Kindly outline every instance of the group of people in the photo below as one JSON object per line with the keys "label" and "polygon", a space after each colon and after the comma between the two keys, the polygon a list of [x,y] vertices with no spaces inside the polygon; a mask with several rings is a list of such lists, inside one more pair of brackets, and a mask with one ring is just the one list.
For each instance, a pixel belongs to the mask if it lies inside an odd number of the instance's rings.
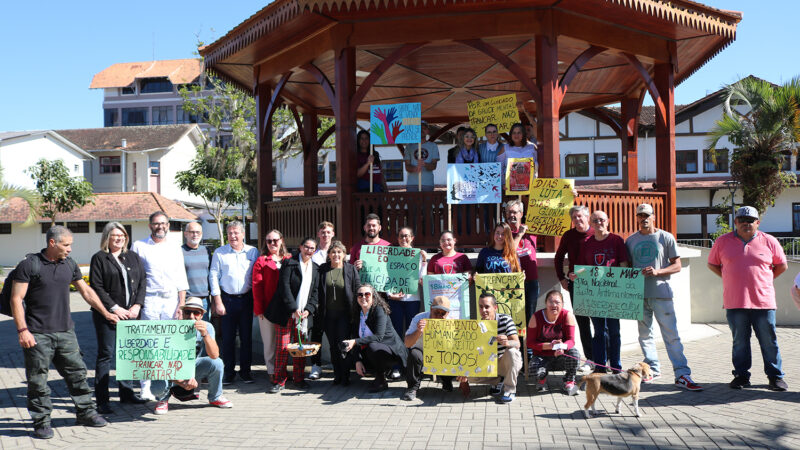
{"label": "group of people", "polygon": [[[529,141],[526,127],[521,123],[515,123],[508,132],[509,142],[505,143],[501,142],[498,127],[494,124],[487,124],[484,128],[486,141],[479,141],[476,130],[466,127],[459,127],[456,132],[456,145],[447,151],[447,164],[482,163],[501,163],[504,174],[507,161],[511,158],[532,158],[537,161],[537,153],[535,144]],[[440,157],[437,144],[429,139],[430,133],[429,127],[424,121],[421,125],[421,144],[406,144],[403,152],[404,168],[408,173],[406,189],[410,192],[434,190],[434,177],[433,172],[437,167]],[[370,150],[370,132],[363,130],[357,134],[357,192],[387,192],[388,188],[382,170],[382,166],[379,154]]]}
{"label": "group of people", "polygon": [[[12,273],[12,311],[25,357],[29,409],[37,438],[53,437],[47,373],[51,362],[64,377],[76,406],[78,422],[90,426],[106,426],[103,414],[110,414],[109,375],[116,342],[116,322],[123,320],[193,320],[196,332],[196,376],[191,379],[142,381],[139,396],[129,380],[118,380],[120,401],[138,403],[156,400],[155,414],[167,413],[172,395],[181,401],[196,400],[198,384],[208,382],[208,404],[229,409],[234,404],[222,395],[223,387],[237,380],[252,384],[252,321],[257,317],[270,386],[267,392],[275,394],[285,390],[290,343],[328,340],[335,384],[348,386],[353,368],[362,377],[372,373],[371,393],[386,390],[390,379],[406,379],[402,400],[415,400],[422,378],[424,330],[429,319],[449,319],[450,305],[448,297],[431,298],[426,309],[419,295],[383,293],[360,281],[363,245],[393,245],[381,237],[381,219],[373,213],[366,216],[363,239],[347,251],[329,221],[320,223],[315,238],[305,237],[293,257],[278,230],[267,232],[261,252],[244,242],[244,225],[237,221],[226,224],[227,244],[211,252],[202,243],[202,224],[195,222],[185,225],[182,247],[167,239],[171,220],[160,210],[149,217],[150,236],[131,245],[126,227],[114,221],[104,227],[99,250],[91,259],[89,285],[69,255],[73,238],[68,228],[54,225],[46,234],[47,247],[37,254],[29,254]],[[505,221],[496,224],[474,267],[468,257],[456,250],[457,238],[450,230],[440,234],[439,252],[431,257],[421,251],[419,276],[435,274],[474,273],[524,273],[529,368],[536,375],[538,391],[546,389],[549,370],[564,370],[564,392],[575,396],[577,371],[621,371],[619,319],[576,316],[565,307],[561,288],[546,293],[544,309],[536,310],[539,291],[535,236],[526,233],[522,203],[516,199],[505,206]],[[703,390],[692,379],[677,327],[672,276],[682,268],[674,236],[655,227],[653,207],[644,203],[637,208],[638,232],[625,239],[609,231],[609,216],[577,205],[570,212],[573,227],[562,236],[555,258],[555,270],[562,287],[572,295],[576,265],[636,267],[645,276],[644,317],[639,322],[639,342],[654,379],[662,375],[653,335],[653,317],[658,322],[678,387],[694,391]],[[758,212],[745,206],[736,212],[735,230],[717,240],[709,257],[709,269],[722,277],[729,324],[733,334],[734,389],[750,386],[750,328],[756,330],[772,390],[787,390],[775,333],[775,295],[771,280],[787,269],[785,255],[774,237],[758,231]],[[481,319],[498,321],[498,378],[438,377],[443,390],[452,392],[454,380],[466,394],[471,383],[491,384],[489,392],[505,404],[513,401],[523,361],[518,329],[511,317],[498,312],[497,298],[483,293],[476,304]],[[70,283],[90,305],[98,343],[93,402],[69,309]],[[293,357],[292,385],[298,389],[308,389],[304,357]],[[398,230],[396,246],[413,247],[414,231],[406,226]],[[320,353],[311,357],[310,381],[321,378]],[[583,358],[576,347],[576,327],[583,345]]]}

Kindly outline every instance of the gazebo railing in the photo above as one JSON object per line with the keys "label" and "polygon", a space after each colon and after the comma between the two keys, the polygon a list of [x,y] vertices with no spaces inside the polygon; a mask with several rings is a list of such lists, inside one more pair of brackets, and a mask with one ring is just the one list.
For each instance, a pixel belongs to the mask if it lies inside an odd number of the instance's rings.
{"label": "gazebo railing", "polygon": [[335,195],[329,196],[303,197],[297,197],[265,203],[266,223],[261,227],[262,233],[266,233],[273,229],[279,230],[283,234],[285,244],[289,247],[296,247],[305,236],[316,237],[317,227],[323,220],[335,223],[338,212],[338,206]]}
{"label": "gazebo railing", "polygon": [[666,193],[647,191],[636,191],[632,192],[608,190],[609,191],[583,190],[578,189],[579,195],[576,199],[576,204],[586,206],[590,211],[603,210],[609,217],[609,230],[626,238],[638,230],[638,225],[636,221],[636,208],[642,203],[648,203],[653,206],[656,219],[656,227],[662,227],[666,222],[666,214],[665,207]]}

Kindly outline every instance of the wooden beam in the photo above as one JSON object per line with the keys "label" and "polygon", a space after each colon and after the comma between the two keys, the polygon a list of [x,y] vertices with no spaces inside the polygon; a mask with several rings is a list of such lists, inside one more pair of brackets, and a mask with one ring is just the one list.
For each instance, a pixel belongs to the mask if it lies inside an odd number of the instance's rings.
{"label": "wooden beam", "polygon": [[422,43],[406,44],[397,49],[379,63],[364,80],[354,95],[350,106],[351,114],[354,114],[370,89],[374,86],[377,81],[384,73],[401,59],[407,56],[424,45],[423,41]]}
{"label": "wooden beam", "polygon": [[470,40],[460,40],[459,42],[480,51],[493,59],[505,67],[508,71],[512,73],[528,92],[538,105],[542,99],[542,95],[540,87],[536,85],[525,71],[519,64],[512,60],[505,54],[496,48],[479,39],[472,39]]}
{"label": "wooden beam", "polygon": [[623,191],[638,191],[638,128],[642,103],[646,92],[643,88],[637,97],[627,97],[621,101],[621,128],[618,133],[621,141],[621,151],[623,162],[622,166],[623,180]]}
{"label": "wooden beam", "polygon": [[560,95],[562,100],[568,88],[568,86],[571,82],[578,74],[584,65],[590,61],[595,56],[607,50],[605,47],[595,46],[593,45],[576,57],[562,77],[559,83]]}
{"label": "wooden beam", "polygon": [[332,133],[334,133],[336,128],[335,125],[333,125],[330,127],[319,136],[317,140],[317,149],[318,149],[322,148],[325,142]]}
{"label": "wooden beam", "polygon": [[665,206],[666,223],[662,224],[663,228],[674,235],[677,233],[676,202],[676,173],[675,150],[675,116],[674,93],[674,67],[668,63],[660,63],[655,65],[655,84],[664,108],[656,108],[656,122],[655,126],[656,140],[656,170],[657,176],[656,181],[658,190],[666,193]]}
{"label": "wooden beam", "polygon": [[429,137],[430,142],[434,142],[445,133],[451,129],[459,124],[460,123],[455,123],[451,122],[446,124],[441,127],[430,136]]}
{"label": "wooden beam", "polygon": [[353,197],[355,191],[356,177],[355,163],[356,155],[356,143],[355,138],[356,118],[350,107],[356,90],[355,75],[355,47],[344,47],[336,50],[335,63],[336,96],[333,108],[336,113],[336,139],[337,201],[339,205],[338,213],[335,221],[337,233],[347,248],[351,248],[357,238],[354,232],[354,221],[357,220]]}
{"label": "wooden beam", "polygon": [[302,117],[302,126],[301,133],[303,144],[304,166],[304,197],[314,197],[318,195],[318,149],[316,136],[318,125],[318,119],[315,113],[305,113]]}
{"label": "wooden beam", "polygon": [[[536,51],[536,81],[541,93],[541,101],[537,103],[537,139],[539,143],[538,151],[539,173],[542,178],[560,178],[559,121],[559,113],[561,101],[563,97],[560,93],[558,74],[558,47],[556,33],[552,32],[547,35],[537,35],[535,39]],[[544,242],[545,251],[554,252],[558,244],[557,238],[545,237]]]}
{"label": "wooden beam", "polygon": [[309,63],[302,66],[302,69],[310,73],[317,81],[323,89],[330,103],[332,108],[338,117],[337,108],[337,98],[335,94],[334,88],[327,76],[317,67],[313,64]]}
{"label": "wooden beam", "polygon": [[[287,82],[291,76],[293,72],[285,72],[282,76],[278,83],[275,86],[265,111],[265,116],[266,120],[262,122],[265,127],[269,123],[271,127],[271,119],[275,110],[280,105],[280,95]],[[262,135],[268,131],[264,129],[259,130]]]}
{"label": "wooden beam", "polygon": [[[259,248],[263,246],[263,240],[266,230],[267,219],[264,204],[273,200],[272,157],[272,134],[271,119],[266,113],[272,95],[271,88],[267,83],[254,86],[254,95],[256,100],[257,122],[257,129],[264,131],[257,133],[257,155],[256,159],[257,171],[257,211]],[[256,68],[254,79],[258,79]]]}
{"label": "wooden beam", "polygon": [[[640,61],[639,61],[635,55],[625,53],[625,56],[630,65],[633,67],[643,82],[647,90],[650,94],[653,100],[656,112],[661,114],[661,117],[666,117],[667,113],[666,106],[653,79],[650,74]],[[657,119],[660,114],[656,114]],[[661,124],[665,126],[667,124]]]}

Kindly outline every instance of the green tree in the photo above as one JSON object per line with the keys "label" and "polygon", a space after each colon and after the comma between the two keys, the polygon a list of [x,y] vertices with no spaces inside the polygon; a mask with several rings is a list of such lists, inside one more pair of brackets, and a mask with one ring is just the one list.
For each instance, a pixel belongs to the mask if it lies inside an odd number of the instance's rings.
{"label": "green tree", "polygon": [[81,177],[71,177],[68,169],[62,160],[49,161],[43,158],[30,167],[26,171],[35,182],[36,188],[41,197],[42,202],[41,209],[41,216],[50,218],[51,223],[55,223],[57,214],[66,213],[90,203],[94,203],[93,185]]}
{"label": "green tree", "polygon": [[41,198],[37,192],[29,189],[5,183],[3,179],[3,170],[0,165],[0,211],[7,206],[12,198],[20,198],[28,204],[28,215],[23,225],[24,226],[30,225],[34,223],[39,211],[41,204]]}
{"label": "green tree", "polygon": [[743,204],[753,206],[762,214],[769,207],[787,186],[796,181],[794,173],[781,171],[784,152],[795,152],[794,143],[800,141],[800,78],[796,78],[781,87],[750,76],[726,87],[724,97],[724,114],[712,130],[709,140],[709,148],[714,151],[721,138],[726,137],[734,147],[731,158],[730,169],[732,178],[740,183],[743,193]]}

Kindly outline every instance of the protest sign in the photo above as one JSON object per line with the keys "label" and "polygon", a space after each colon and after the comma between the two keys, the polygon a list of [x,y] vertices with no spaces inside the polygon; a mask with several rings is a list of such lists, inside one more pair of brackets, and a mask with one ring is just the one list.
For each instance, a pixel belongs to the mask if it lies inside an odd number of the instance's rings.
{"label": "protest sign", "polygon": [[528,209],[526,217],[527,233],[548,236],[561,236],[571,228],[571,219],[569,215],[569,210],[574,204],[574,197],[572,192],[574,188],[574,180],[568,179],[542,178],[536,178],[531,181]]}
{"label": "protest sign", "polygon": [[421,142],[421,103],[402,103],[401,104],[379,105],[370,105],[370,136],[372,145],[385,145],[417,143]]}
{"label": "protest sign", "polygon": [[501,173],[501,163],[476,163],[474,164],[448,164],[447,171],[447,204],[501,203],[502,198]]}
{"label": "protest sign", "polygon": [[196,331],[192,320],[164,320],[142,321],[126,320],[117,323],[116,334],[116,379],[121,380],[182,380],[194,377],[196,352]]}
{"label": "protest sign", "polygon": [[423,276],[423,290],[425,301],[425,311],[430,311],[430,303],[435,297],[440,296],[447,297],[450,301],[450,312],[448,316],[451,319],[470,319],[468,274],[464,273],[452,274],[429,275]]}
{"label": "protest sign", "polygon": [[484,137],[486,124],[496,124],[500,133],[508,132],[513,124],[519,122],[519,115],[516,104],[516,94],[509,94],[490,98],[468,102],[468,113],[470,125],[476,132],[479,138]]}
{"label": "protest sign", "polygon": [[525,276],[524,272],[516,272],[518,273],[475,274],[476,301],[476,311],[478,299],[484,292],[492,294],[496,298],[498,306],[498,313],[510,315],[514,321],[520,335],[525,335],[527,327],[525,312],[525,293],[524,286]]}
{"label": "protest sign", "polygon": [[644,278],[640,269],[620,267],[592,266],[575,266],[575,273],[578,277],[573,281],[574,291],[573,306],[575,314],[584,316],[639,320],[643,319]]}
{"label": "protest sign", "polygon": [[423,337],[423,373],[435,375],[490,377],[497,376],[498,357],[497,352],[497,320],[469,320],[427,319]]}
{"label": "protest sign", "polygon": [[505,180],[505,185],[506,195],[525,195],[529,194],[530,188],[532,181],[535,177],[535,160],[532,158],[512,158],[507,161]]}
{"label": "protest sign", "polygon": [[361,248],[360,258],[363,262],[362,268],[359,272],[361,283],[369,283],[379,292],[411,294],[417,294],[420,276],[419,268],[420,258],[420,250],[411,248],[370,245],[366,245]]}

